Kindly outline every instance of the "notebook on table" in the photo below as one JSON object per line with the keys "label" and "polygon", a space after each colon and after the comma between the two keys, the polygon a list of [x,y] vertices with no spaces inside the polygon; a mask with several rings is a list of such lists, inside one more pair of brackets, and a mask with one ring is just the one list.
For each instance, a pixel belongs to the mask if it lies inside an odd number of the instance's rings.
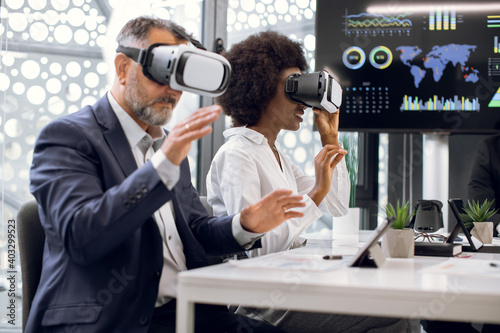
{"label": "notebook on table", "polygon": [[415,250],[414,254],[418,256],[432,256],[447,257],[451,257],[462,253],[463,249],[461,244],[445,243],[436,243],[428,242],[422,241],[424,242],[415,242]]}
{"label": "notebook on table", "polygon": [[[293,253],[294,250],[278,252],[243,260],[229,260],[229,263],[242,268],[286,269],[288,270],[292,269],[314,271],[327,271],[342,267],[365,267],[376,268],[381,266],[385,262],[385,257],[381,250],[378,241],[384,233],[393,223],[393,219],[383,221],[376,229],[372,231],[369,238],[357,252],[354,256],[343,259],[341,255],[335,256],[331,255],[323,256],[323,259],[316,254],[303,254]],[[339,257],[331,259],[340,259],[338,260],[322,260],[328,257]]]}

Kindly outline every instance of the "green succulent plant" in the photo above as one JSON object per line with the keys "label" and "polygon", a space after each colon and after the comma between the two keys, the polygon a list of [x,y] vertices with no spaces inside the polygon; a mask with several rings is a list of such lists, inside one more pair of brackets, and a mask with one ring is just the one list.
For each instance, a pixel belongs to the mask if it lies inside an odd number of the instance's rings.
{"label": "green succulent plant", "polygon": [[394,218],[394,222],[392,226],[393,229],[404,229],[408,222],[415,214],[415,210],[411,210],[410,202],[408,201],[404,203],[400,203],[399,199],[397,199],[396,207],[390,203],[384,206],[384,211],[387,218]]}
{"label": "green succulent plant", "polygon": [[476,200],[467,200],[467,204],[464,204],[463,209],[465,213],[461,213],[460,215],[465,224],[467,228],[473,227],[473,222],[485,222],[489,220],[492,216],[498,212],[498,209],[493,209],[491,208],[495,200],[491,200],[485,199],[482,205],[479,200],[475,201]]}

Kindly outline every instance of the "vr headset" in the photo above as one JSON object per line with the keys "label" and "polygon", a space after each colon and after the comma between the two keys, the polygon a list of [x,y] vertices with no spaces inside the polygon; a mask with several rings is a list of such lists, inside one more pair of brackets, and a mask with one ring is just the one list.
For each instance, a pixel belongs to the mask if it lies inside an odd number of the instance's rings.
{"label": "vr headset", "polygon": [[342,89],[339,83],[326,71],[304,74],[293,74],[288,77],[285,86],[285,92],[287,96],[291,101],[308,106],[309,107],[325,110],[331,113],[337,112],[342,102]]}
{"label": "vr headset", "polygon": [[129,47],[119,46],[116,51],[123,53],[141,65],[145,76],[161,85],[168,85],[175,90],[187,91],[211,97],[215,97],[224,93],[228,86],[231,72],[231,68],[229,63],[225,58],[218,54],[201,49],[186,45],[151,44],[147,49],[140,49]]}

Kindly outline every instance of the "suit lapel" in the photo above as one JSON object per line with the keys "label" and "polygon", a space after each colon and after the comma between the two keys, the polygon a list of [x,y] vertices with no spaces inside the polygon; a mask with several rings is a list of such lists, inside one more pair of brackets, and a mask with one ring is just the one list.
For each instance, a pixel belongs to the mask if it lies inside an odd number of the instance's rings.
{"label": "suit lapel", "polygon": [[128,176],[137,169],[137,165],[133,156],[124,132],[117,118],[108,101],[107,95],[104,95],[92,108],[97,121],[103,128],[103,135],[109,147],[119,164],[126,177]]}
{"label": "suit lapel", "polygon": [[[115,157],[124,173],[126,178],[138,168],[134,158],[124,132],[117,118],[108,101],[107,95],[104,95],[92,108],[98,123],[103,129],[103,135],[109,148]],[[172,188],[174,193],[172,200],[176,218],[175,219],[176,227],[181,238],[184,248],[184,253],[186,257],[186,264],[189,269],[199,267],[206,265],[205,253],[203,248],[196,239],[190,229],[188,221],[184,213],[178,198],[182,190],[180,182]],[[151,219],[157,234],[159,237],[159,232],[156,223]],[[189,170],[188,166],[181,166],[181,178],[183,168]]]}

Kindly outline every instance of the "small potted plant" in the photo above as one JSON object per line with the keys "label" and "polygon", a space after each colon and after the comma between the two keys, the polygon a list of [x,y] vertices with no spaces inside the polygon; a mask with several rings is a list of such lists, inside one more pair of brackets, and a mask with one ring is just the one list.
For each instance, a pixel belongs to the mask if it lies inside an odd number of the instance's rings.
{"label": "small potted plant", "polygon": [[410,258],[414,256],[415,245],[413,228],[405,228],[410,219],[415,215],[415,211],[410,209],[410,202],[400,203],[398,198],[395,208],[390,202],[383,209],[387,218],[394,220],[392,227],[386,231],[382,238],[382,249],[385,254],[393,258]]}
{"label": "small potted plant", "polygon": [[491,244],[493,237],[493,222],[488,221],[492,216],[498,212],[498,209],[492,209],[495,199],[491,200],[486,199],[482,204],[478,201],[472,200],[468,200],[463,209],[466,214],[460,214],[467,228],[471,228],[471,234],[485,244]]}

